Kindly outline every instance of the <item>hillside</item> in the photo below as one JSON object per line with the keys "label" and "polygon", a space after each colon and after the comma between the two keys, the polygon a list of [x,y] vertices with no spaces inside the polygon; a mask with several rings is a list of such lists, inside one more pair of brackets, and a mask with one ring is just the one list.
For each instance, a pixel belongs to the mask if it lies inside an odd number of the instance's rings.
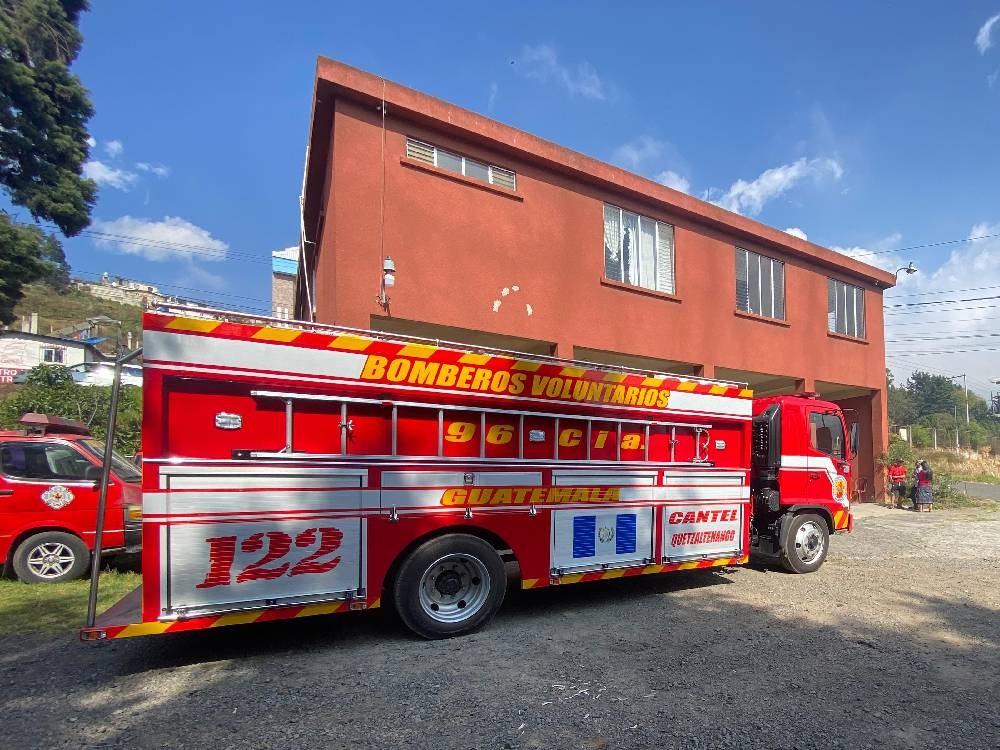
{"label": "hillside", "polygon": [[[24,287],[24,297],[14,309],[18,316],[28,316],[32,313],[39,313],[38,333],[47,335],[57,330],[81,323],[92,317],[104,316],[122,322],[122,340],[124,344],[126,331],[133,333],[133,345],[137,345],[140,336],[142,311],[141,307],[126,305],[97,298],[75,288],[57,290],[44,284],[32,284]],[[10,327],[17,330],[21,325],[17,319]],[[114,328],[102,330],[103,335],[110,335]]]}

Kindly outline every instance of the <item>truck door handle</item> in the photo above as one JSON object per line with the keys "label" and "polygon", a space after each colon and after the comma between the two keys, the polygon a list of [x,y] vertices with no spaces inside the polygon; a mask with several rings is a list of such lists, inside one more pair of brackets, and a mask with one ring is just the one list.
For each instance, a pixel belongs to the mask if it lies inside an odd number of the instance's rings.
{"label": "truck door handle", "polygon": [[13,495],[14,491],[11,489],[2,489],[4,490],[0,490],[0,496],[8,496]]}
{"label": "truck door handle", "polygon": [[809,472],[809,479],[812,480],[818,480],[820,475],[816,472]]}

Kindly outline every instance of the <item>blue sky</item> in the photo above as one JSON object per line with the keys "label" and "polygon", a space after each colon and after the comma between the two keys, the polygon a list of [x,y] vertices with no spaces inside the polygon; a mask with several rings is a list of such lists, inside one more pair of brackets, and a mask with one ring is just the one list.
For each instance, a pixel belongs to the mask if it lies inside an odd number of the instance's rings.
{"label": "blue sky", "polygon": [[[338,59],[709,199],[781,229],[796,228],[811,240],[894,269],[912,260],[922,269],[886,297],[886,305],[1000,296],[1000,237],[910,250],[912,246],[1000,233],[1000,25],[1000,0],[944,5],[937,3],[740,4],[450,3],[416,6],[411,3],[97,2],[83,20],[84,48],[74,69],[93,94],[91,174],[102,182],[94,229],[110,234],[146,237],[155,247],[84,235],[66,243],[70,263],[79,273],[112,273],[152,281],[178,294],[269,310],[269,252],[297,242],[297,212],[316,55]],[[989,378],[1000,378],[1000,352],[961,350],[996,348],[1000,299],[887,309],[890,366],[903,378],[917,364],[944,373],[970,372],[970,386],[985,394]]]}

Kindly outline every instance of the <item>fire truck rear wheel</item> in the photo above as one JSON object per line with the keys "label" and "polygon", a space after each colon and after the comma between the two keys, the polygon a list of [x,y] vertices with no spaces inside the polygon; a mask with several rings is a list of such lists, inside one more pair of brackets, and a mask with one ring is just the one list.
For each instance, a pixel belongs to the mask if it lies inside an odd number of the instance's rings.
{"label": "fire truck rear wheel", "polygon": [[480,538],[469,534],[450,534],[427,541],[411,553],[403,563],[395,580],[393,593],[396,608],[405,625],[416,634],[429,639],[439,639],[471,633],[487,624],[494,616],[502,603],[506,588],[506,571],[502,560],[492,545]]}
{"label": "fire truck rear wheel", "polygon": [[818,515],[804,514],[794,517],[789,525],[782,555],[782,563],[786,570],[796,573],[809,573],[819,569],[826,557],[829,546],[829,533],[826,521]]}
{"label": "fire truck rear wheel", "polygon": [[19,544],[12,558],[13,569],[18,579],[26,583],[54,583],[81,578],[89,567],[90,553],[83,541],[70,533],[50,531],[36,534],[27,538]]}

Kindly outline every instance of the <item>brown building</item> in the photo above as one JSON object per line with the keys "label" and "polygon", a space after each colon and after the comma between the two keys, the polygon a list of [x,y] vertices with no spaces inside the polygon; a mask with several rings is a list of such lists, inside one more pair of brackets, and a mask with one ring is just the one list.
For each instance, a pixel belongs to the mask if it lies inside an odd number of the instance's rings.
{"label": "brown building", "polygon": [[[874,493],[874,458],[885,450],[886,432],[883,291],[895,283],[893,275],[628,172],[366,72],[321,57],[318,63],[304,199],[305,265],[298,269],[296,315],[300,318],[649,369],[748,382],[759,395],[813,391],[844,406],[861,423],[862,441],[857,471]],[[396,265],[395,282],[382,305],[379,290],[386,256]]]}

